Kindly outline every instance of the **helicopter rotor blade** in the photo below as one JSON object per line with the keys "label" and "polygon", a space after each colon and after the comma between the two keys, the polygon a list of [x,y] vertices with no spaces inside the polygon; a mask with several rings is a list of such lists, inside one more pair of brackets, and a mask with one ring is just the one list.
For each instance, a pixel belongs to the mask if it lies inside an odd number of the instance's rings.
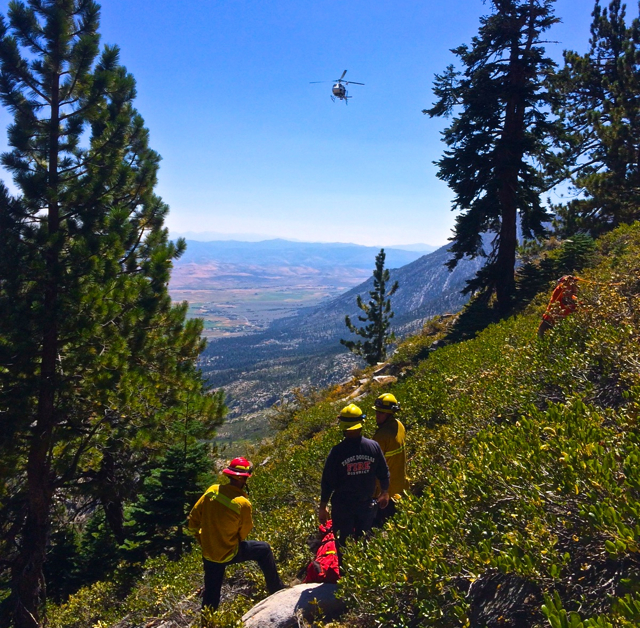
{"label": "helicopter rotor blade", "polygon": [[342,80],[346,74],[347,73],[347,69],[346,71],[345,69],[341,76],[339,80]]}
{"label": "helicopter rotor blade", "polygon": [[349,81],[350,82],[345,81],[344,83],[346,84],[350,84],[363,85],[363,86],[366,84],[357,82]]}
{"label": "helicopter rotor blade", "polygon": [[314,84],[323,83],[334,82],[332,81],[312,81],[314,82],[310,82],[310,84]]}

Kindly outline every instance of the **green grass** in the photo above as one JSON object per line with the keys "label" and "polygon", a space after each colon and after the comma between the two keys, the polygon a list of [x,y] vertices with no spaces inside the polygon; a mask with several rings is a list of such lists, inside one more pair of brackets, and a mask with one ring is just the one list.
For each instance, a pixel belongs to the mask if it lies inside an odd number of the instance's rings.
{"label": "green grass", "polygon": [[[470,585],[498,572],[529,582],[537,594],[532,595],[530,625],[550,625],[556,628],[635,626],[640,622],[640,225],[621,228],[600,241],[594,267],[582,275],[592,283],[581,283],[579,310],[538,341],[536,331],[548,294],[538,297],[523,314],[490,326],[473,339],[444,347],[417,362],[435,335],[445,332],[435,323],[429,334],[410,339],[400,347],[395,359],[415,366],[403,380],[388,389],[402,402],[402,419],[407,428],[412,493],[404,498],[395,519],[365,545],[350,546],[346,552],[347,573],[339,587],[350,608],[342,626],[468,626],[474,598],[466,596]],[[309,557],[303,540],[314,529],[322,464],[331,446],[340,439],[334,419],[342,403],[329,395],[325,400],[296,414],[288,427],[267,446],[247,452],[258,468],[250,484],[256,524],[254,538],[269,540],[285,577],[292,577]],[[90,626],[91,622],[73,623],[74,607],[97,618],[102,607],[107,624],[134,612],[129,626],[159,614],[157,594],[149,594],[149,582],[173,600],[193,590],[200,577],[200,565],[191,555],[159,574],[152,564],[149,577],[139,582],[122,604],[91,602],[88,591],[71,599],[68,606],[54,610],[50,624],[56,628]],[[229,571],[248,584],[245,595],[223,604],[214,625],[233,626],[245,609],[265,594],[261,576],[254,566]],[[377,390],[360,403],[368,410]]]}

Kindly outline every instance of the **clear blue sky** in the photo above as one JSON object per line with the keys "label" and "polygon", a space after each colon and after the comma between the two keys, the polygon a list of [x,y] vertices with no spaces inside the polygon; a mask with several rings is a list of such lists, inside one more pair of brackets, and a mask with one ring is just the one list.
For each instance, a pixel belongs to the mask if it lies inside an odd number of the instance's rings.
{"label": "clear blue sky", "polygon": [[[443,153],[440,135],[444,121],[427,119],[420,111],[431,104],[433,75],[455,60],[449,49],[470,40],[489,6],[480,0],[275,0],[268,2],[253,0],[104,0],[102,7],[102,41],[120,45],[122,61],[138,80],[138,108],[151,132],[152,146],[163,156],[158,191],[172,208],[167,224],[173,232],[249,233],[311,241],[339,241],[375,245],[446,242],[453,221],[448,187],[437,179],[433,161]],[[562,48],[586,49],[592,0],[557,0],[557,13],[564,21],[550,33],[552,55],[560,60]],[[309,81],[334,80],[347,68],[347,77],[367,85],[352,87],[350,105],[329,100],[330,84],[310,85]],[[0,125],[8,123],[7,111],[0,112]],[[7,1],[1,0],[0,11],[6,15]]]}

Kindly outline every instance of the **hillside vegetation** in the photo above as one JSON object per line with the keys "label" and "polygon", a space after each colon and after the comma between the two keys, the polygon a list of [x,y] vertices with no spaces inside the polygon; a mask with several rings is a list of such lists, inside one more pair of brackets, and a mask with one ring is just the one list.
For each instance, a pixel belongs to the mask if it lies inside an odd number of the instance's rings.
{"label": "hillside vegetation", "polygon": [[[347,574],[339,588],[350,609],[343,626],[530,626],[577,627],[636,626],[640,620],[640,310],[640,224],[620,228],[600,240],[594,266],[582,274],[579,310],[538,341],[535,332],[549,292],[540,295],[525,313],[491,326],[474,339],[440,348],[418,363],[414,358],[434,340],[430,335],[415,336],[401,346],[394,360],[416,366],[390,390],[401,400],[409,444],[412,493],[404,498],[396,518],[365,545],[349,545],[345,560]],[[325,400],[293,415],[289,426],[270,443],[250,453],[258,467],[250,486],[256,521],[254,537],[270,541],[285,577],[291,579],[309,558],[304,539],[314,528],[322,463],[329,450],[340,438],[334,418],[341,403],[339,387],[326,392]],[[50,609],[50,624],[59,628],[114,624],[132,626],[162,616],[180,626],[195,622],[201,565],[196,550],[177,563],[157,558],[148,565],[144,576],[120,605],[118,582],[104,582],[82,590],[61,607]],[[244,611],[265,594],[261,575],[250,564],[228,569],[229,581],[240,593],[224,603],[212,622],[214,626],[233,626]],[[378,389],[358,402],[368,410]]]}

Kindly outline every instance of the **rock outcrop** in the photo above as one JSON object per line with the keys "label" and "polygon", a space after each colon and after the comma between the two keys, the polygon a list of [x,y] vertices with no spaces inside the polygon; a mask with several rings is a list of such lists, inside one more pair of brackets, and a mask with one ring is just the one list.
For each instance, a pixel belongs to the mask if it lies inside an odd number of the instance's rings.
{"label": "rock outcrop", "polygon": [[247,628],[297,628],[299,624],[298,618],[303,617],[308,620],[321,615],[328,619],[336,617],[342,613],[345,609],[344,603],[335,597],[337,585],[326,583],[316,583],[314,584],[301,584],[278,592],[261,601],[242,617],[243,625]]}

